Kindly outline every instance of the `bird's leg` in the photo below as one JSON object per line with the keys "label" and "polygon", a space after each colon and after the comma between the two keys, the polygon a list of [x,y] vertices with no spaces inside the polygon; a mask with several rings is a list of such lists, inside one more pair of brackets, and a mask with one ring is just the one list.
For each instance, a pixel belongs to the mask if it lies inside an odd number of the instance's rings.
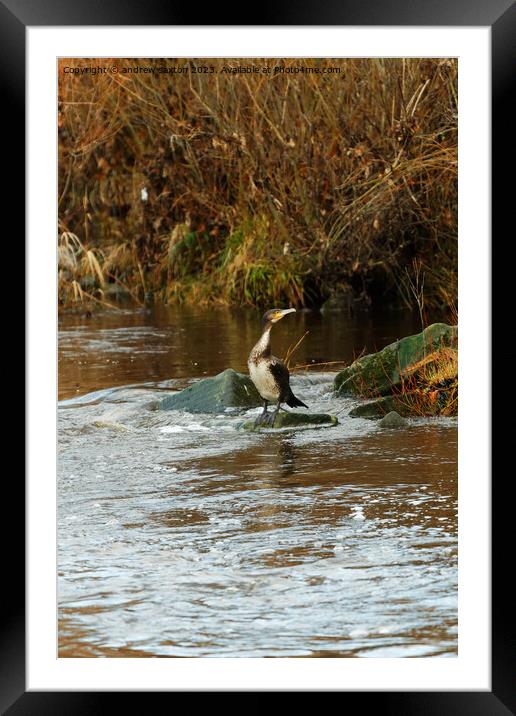
{"label": "bird's leg", "polygon": [[273,427],[281,406],[281,400],[278,400],[278,403],[273,413],[268,414],[268,416],[266,420],[266,425],[270,427]]}
{"label": "bird's leg", "polygon": [[262,413],[256,418],[255,423],[255,427],[261,425],[269,414],[268,414],[267,410],[268,402],[267,400],[264,400],[264,408]]}

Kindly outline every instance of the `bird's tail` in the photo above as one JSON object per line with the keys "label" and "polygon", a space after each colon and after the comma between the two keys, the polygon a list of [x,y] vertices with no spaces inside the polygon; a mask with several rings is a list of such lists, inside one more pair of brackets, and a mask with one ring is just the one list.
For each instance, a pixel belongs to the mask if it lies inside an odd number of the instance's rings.
{"label": "bird's tail", "polygon": [[292,391],[290,391],[290,393],[288,397],[285,401],[288,406],[293,408],[296,407],[303,407],[308,408],[308,406],[302,401],[294,395]]}

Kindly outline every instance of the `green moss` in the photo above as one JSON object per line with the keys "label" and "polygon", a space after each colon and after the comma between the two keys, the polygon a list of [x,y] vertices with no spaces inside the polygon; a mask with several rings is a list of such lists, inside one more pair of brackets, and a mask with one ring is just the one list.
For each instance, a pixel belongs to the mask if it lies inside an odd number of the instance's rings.
{"label": "green moss", "polygon": [[366,397],[388,394],[401,385],[403,372],[420,361],[426,356],[442,346],[453,347],[457,346],[458,334],[457,326],[451,326],[441,323],[436,323],[429,326],[422,332],[399,340],[387,346],[379,352],[361,357],[337,375],[334,382],[334,389],[338,395],[354,395]]}
{"label": "green moss", "polygon": [[372,401],[366,402],[353,408],[349,413],[350,417],[357,417],[371,419],[382,418],[393,411],[397,412],[400,416],[409,416],[436,415],[438,411],[438,404],[432,401],[430,397],[423,394],[419,391],[414,391],[399,395],[394,395],[382,397]]}
{"label": "green moss", "polygon": [[253,431],[259,431],[283,428],[310,427],[316,427],[325,426],[329,427],[337,425],[338,421],[337,417],[327,414],[319,414],[280,412],[276,417],[274,424],[271,426],[255,426],[255,420],[245,422],[242,427],[246,430]]}

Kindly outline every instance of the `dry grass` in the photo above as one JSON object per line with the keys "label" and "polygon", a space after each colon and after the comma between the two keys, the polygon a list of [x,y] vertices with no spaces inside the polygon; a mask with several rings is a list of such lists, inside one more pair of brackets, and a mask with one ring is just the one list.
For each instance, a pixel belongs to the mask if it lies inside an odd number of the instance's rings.
{"label": "dry grass", "polygon": [[[381,360],[372,368],[358,369],[352,376],[353,383],[352,394],[374,401],[387,396],[394,396],[395,402],[403,409],[403,414],[421,416],[438,415],[455,417],[458,413],[458,347],[454,340],[453,347],[446,345],[442,340],[437,343],[426,344],[423,348],[424,357],[416,362],[401,366],[399,351],[397,355],[397,366],[393,366],[392,361],[388,358],[384,364]],[[452,325],[458,325],[458,317],[453,305],[449,309],[454,319]],[[424,294],[421,294],[421,301],[424,305]],[[429,327],[423,324],[423,329]]]}
{"label": "dry grass", "polygon": [[413,299],[406,267],[419,266],[424,275],[427,307],[445,305],[456,298],[457,232],[457,62],[450,59],[381,59],[203,60],[198,62],[216,67],[244,64],[342,68],[340,74],[257,75],[187,74],[64,74],[64,68],[94,65],[133,67],[137,65],[176,67],[194,62],[185,60],[61,59],[59,77],[59,212],[62,225],[59,250],[63,305],[81,296],[73,282],[100,299],[116,284],[141,302],[150,290],[163,301],[219,302],[228,304],[319,305],[331,292],[348,290],[366,302],[405,303]]}
{"label": "dry grass", "polygon": [[404,372],[402,384],[399,395],[410,396],[412,409],[415,414],[425,415],[434,414],[449,416],[458,415],[458,350],[451,348],[441,347],[414,365]]}
{"label": "dry grass", "polygon": [[291,369],[291,361],[295,353],[306,337],[310,331],[306,331],[297,341],[295,344],[290,345],[284,358],[284,362],[287,368]]}

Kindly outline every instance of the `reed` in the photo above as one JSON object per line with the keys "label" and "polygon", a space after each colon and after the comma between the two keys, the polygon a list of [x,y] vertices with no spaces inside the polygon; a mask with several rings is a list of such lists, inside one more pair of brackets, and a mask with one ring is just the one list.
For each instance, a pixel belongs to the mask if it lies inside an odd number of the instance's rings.
{"label": "reed", "polygon": [[[61,59],[59,63],[59,213],[61,224],[59,243],[60,288],[63,306],[81,298],[73,283],[101,299],[121,291],[141,302],[150,291],[157,300],[254,305],[319,305],[333,292],[348,291],[357,299],[393,305],[407,303],[407,273],[414,261],[424,270],[426,308],[440,307],[456,297],[457,243],[457,62],[452,59],[383,59],[125,60],[104,58],[100,60]],[[340,69],[340,73],[221,75],[222,67],[243,65]],[[122,69],[143,66],[173,70],[188,66],[186,74],[122,73]],[[64,68],[81,69],[89,65],[118,66],[119,73],[72,74]],[[201,64],[215,67],[214,74],[192,73],[192,66]]]}

